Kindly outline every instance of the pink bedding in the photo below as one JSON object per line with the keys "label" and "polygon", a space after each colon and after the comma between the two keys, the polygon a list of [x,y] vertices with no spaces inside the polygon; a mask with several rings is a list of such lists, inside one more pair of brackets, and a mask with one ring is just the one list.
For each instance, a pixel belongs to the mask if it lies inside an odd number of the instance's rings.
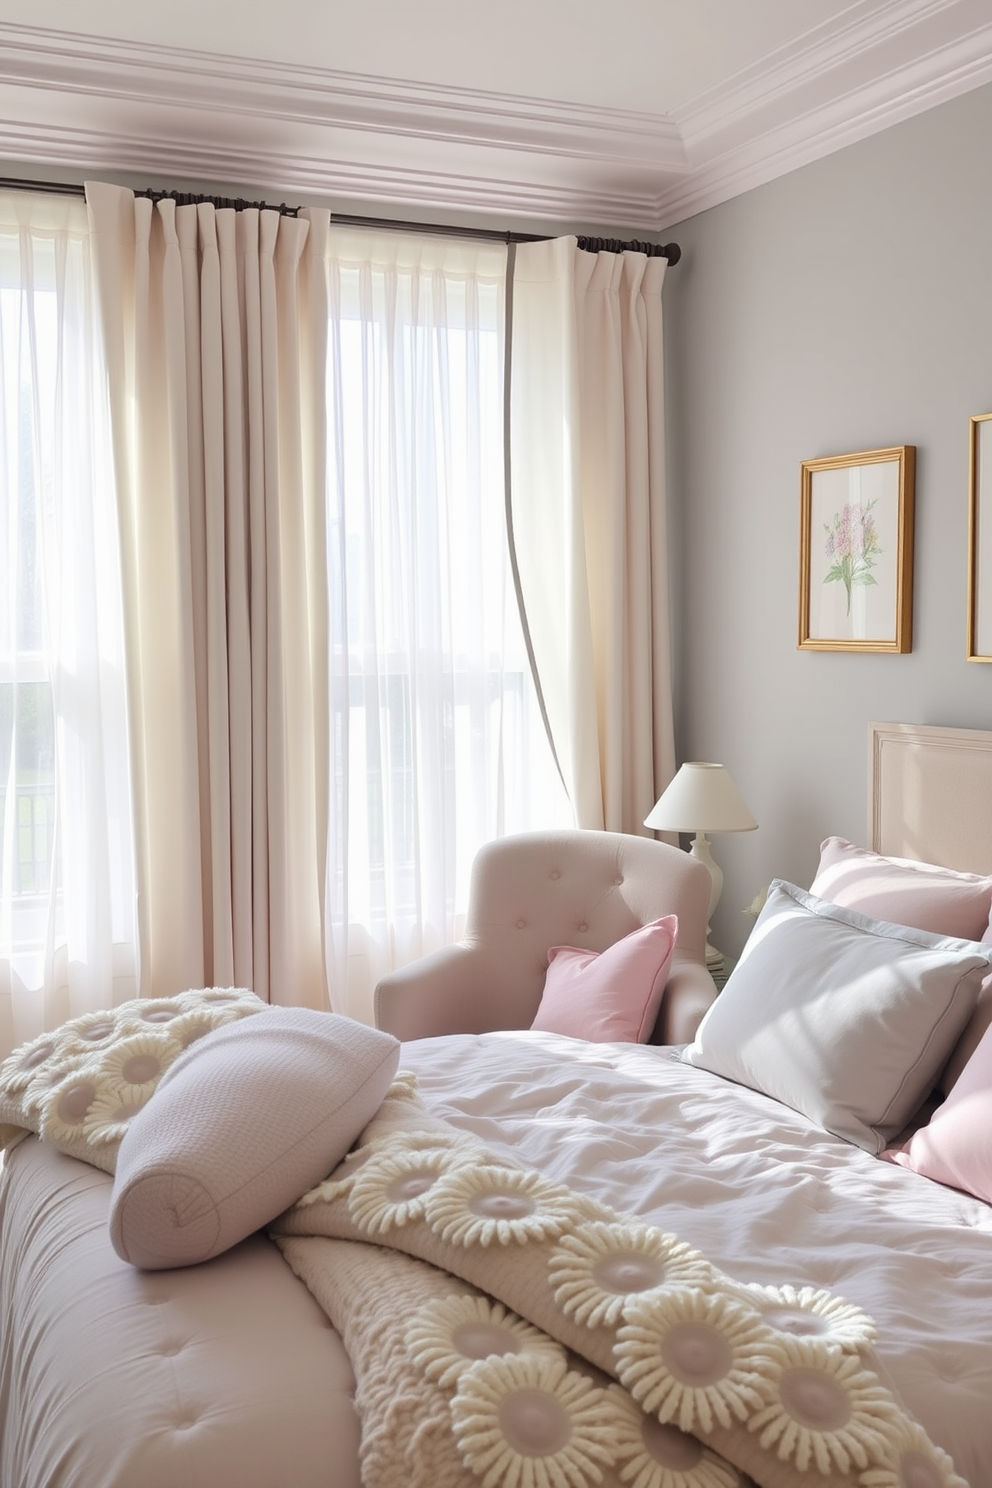
{"label": "pink bedding", "polygon": [[[686,1238],[739,1280],[828,1288],[869,1311],[880,1325],[879,1354],[894,1387],[972,1488],[992,1484],[992,1352],[988,1324],[992,1294],[992,1208],[830,1137],[770,1099],[676,1062],[669,1051],[644,1046],[583,1044],[550,1033],[442,1037],[405,1046],[400,1066],[415,1071],[428,1108],[520,1162]],[[0,1480],[5,1488],[225,1488],[345,1488],[357,1482],[357,1432],[347,1360],[325,1317],[267,1240],[256,1237],[201,1268],[144,1275],[116,1259],[104,1224],[110,1179],[31,1138],[9,1154],[0,1192]]]}

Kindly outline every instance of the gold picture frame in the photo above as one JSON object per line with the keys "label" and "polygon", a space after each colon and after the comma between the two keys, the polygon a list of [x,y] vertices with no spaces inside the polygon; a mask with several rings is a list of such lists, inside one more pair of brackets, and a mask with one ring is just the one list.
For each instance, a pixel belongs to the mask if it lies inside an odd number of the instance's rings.
{"label": "gold picture frame", "polygon": [[967,660],[978,662],[992,662],[992,413],[972,417],[970,421],[969,476],[968,619],[968,637]]}
{"label": "gold picture frame", "polygon": [[913,567],[916,446],[903,445],[801,462],[799,633],[798,649],[903,654],[912,650]]}

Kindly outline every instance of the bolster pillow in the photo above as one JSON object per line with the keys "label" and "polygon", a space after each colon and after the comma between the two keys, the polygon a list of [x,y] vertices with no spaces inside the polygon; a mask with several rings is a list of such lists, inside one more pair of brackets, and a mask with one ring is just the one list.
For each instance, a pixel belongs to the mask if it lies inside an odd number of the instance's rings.
{"label": "bolster pillow", "polygon": [[299,1008],[272,1009],[226,1026],[198,1040],[167,1070],[150,1102],[133,1118],[119,1150],[110,1215],[110,1234],[114,1248],[123,1259],[146,1270],[177,1267],[209,1260],[271,1221],[335,1168],[377,1111],[396,1073],[400,1046],[395,1037],[346,1017]]}

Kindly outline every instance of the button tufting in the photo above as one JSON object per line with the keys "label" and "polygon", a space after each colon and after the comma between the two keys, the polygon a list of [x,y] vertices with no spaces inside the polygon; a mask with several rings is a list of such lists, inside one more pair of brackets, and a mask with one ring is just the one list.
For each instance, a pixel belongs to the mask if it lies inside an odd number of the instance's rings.
{"label": "button tufting", "polygon": [[622,885],[624,881],[623,875],[618,875],[614,880],[614,885],[618,886]]}
{"label": "button tufting", "polygon": [[945,1382],[957,1382],[965,1372],[966,1367],[962,1360],[952,1353],[948,1352],[934,1356],[931,1361],[934,1372],[938,1378]]}
{"label": "button tufting", "polygon": [[584,932],[588,931],[588,924],[583,921],[577,927],[580,932]]}
{"label": "button tufting", "polygon": [[560,870],[555,869],[551,872],[550,876],[552,880],[556,880],[560,879],[561,875]]}
{"label": "button tufting", "polygon": [[516,928],[525,928],[527,921],[523,918],[519,918],[516,923]]}

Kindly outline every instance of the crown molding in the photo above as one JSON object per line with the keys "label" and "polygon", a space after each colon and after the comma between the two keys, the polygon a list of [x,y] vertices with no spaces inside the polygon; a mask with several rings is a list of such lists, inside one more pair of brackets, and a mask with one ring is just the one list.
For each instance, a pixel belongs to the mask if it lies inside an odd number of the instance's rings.
{"label": "crown molding", "polygon": [[304,195],[416,208],[424,205],[547,220],[629,224],[630,228],[652,231],[657,213],[653,192],[638,198],[629,191],[594,190],[579,186],[556,187],[542,181],[536,183],[404,167],[307,158],[294,153],[188,144],[151,137],[122,139],[115,134],[55,125],[24,125],[0,118],[1,153],[23,164],[70,167],[81,173],[105,172],[133,176],[143,172],[155,178],[232,183],[280,194],[293,187]]}
{"label": "crown molding", "polygon": [[[745,96],[752,80],[747,81],[735,99],[728,93],[722,98],[719,127],[709,104],[689,118],[685,133],[691,141],[694,128],[698,131],[688,150],[695,165],[684,181],[671,181],[656,199],[656,225],[659,230],[781,176],[992,81],[992,22],[985,22],[962,38],[916,57],[865,84],[828,96],[830,100],[749,136],[739,127],[736,144],[719,146],[733,136],[740,117],[753,117],[757,109]],[[809,95],[822,75],[806,58],[793,86]],[[890,7],[933,16],[940,8],[941,0]],[[769,88],[764,101],[767,108],[774,96]],[[704,134],[699,120],[708,120],[708,132]]]}
{"label": "crown molding", "polygon": [[[920,59],[920,31],[934,20],[946,26],[949,10],[958,12],[956,38],[988,30],[987,0],[865,0],[859,0],[840,15],[823,23],[681,107],[675,112],[680,132],[689,150],[727,129],[739,129],[744,121],[812,88],[822,88],[824,79],[831,78],[831,92],[836,90],[838,75],[845,72],[855,80],[866,62],[874,77],[886,76],[902,64]],[[840,78],[842,94],[849,95],[852,85]],[[928,55],[934,42],[925,45]]]}
{"label": "crown molding", "polygon": [[857,0],[837,16],[665,116],[267,62],[0,22],[0,157],[27,163],[217,182],[417,208],[422,205],[655,232],[992,80],[992,25],[987,0]]}
{"label": "crown molding", "polygon": [[476,144],[595,162],[645,165],[676,172],[689,169],[679,129],[666,117],[628,111],[581,106],[545,99],[466,90],[361,74],[347,73],[109,39],[0,23],[0,83],[68,92],[82,99],[109,100],[249,118],[272,118],[294,123],[461,144]]}

